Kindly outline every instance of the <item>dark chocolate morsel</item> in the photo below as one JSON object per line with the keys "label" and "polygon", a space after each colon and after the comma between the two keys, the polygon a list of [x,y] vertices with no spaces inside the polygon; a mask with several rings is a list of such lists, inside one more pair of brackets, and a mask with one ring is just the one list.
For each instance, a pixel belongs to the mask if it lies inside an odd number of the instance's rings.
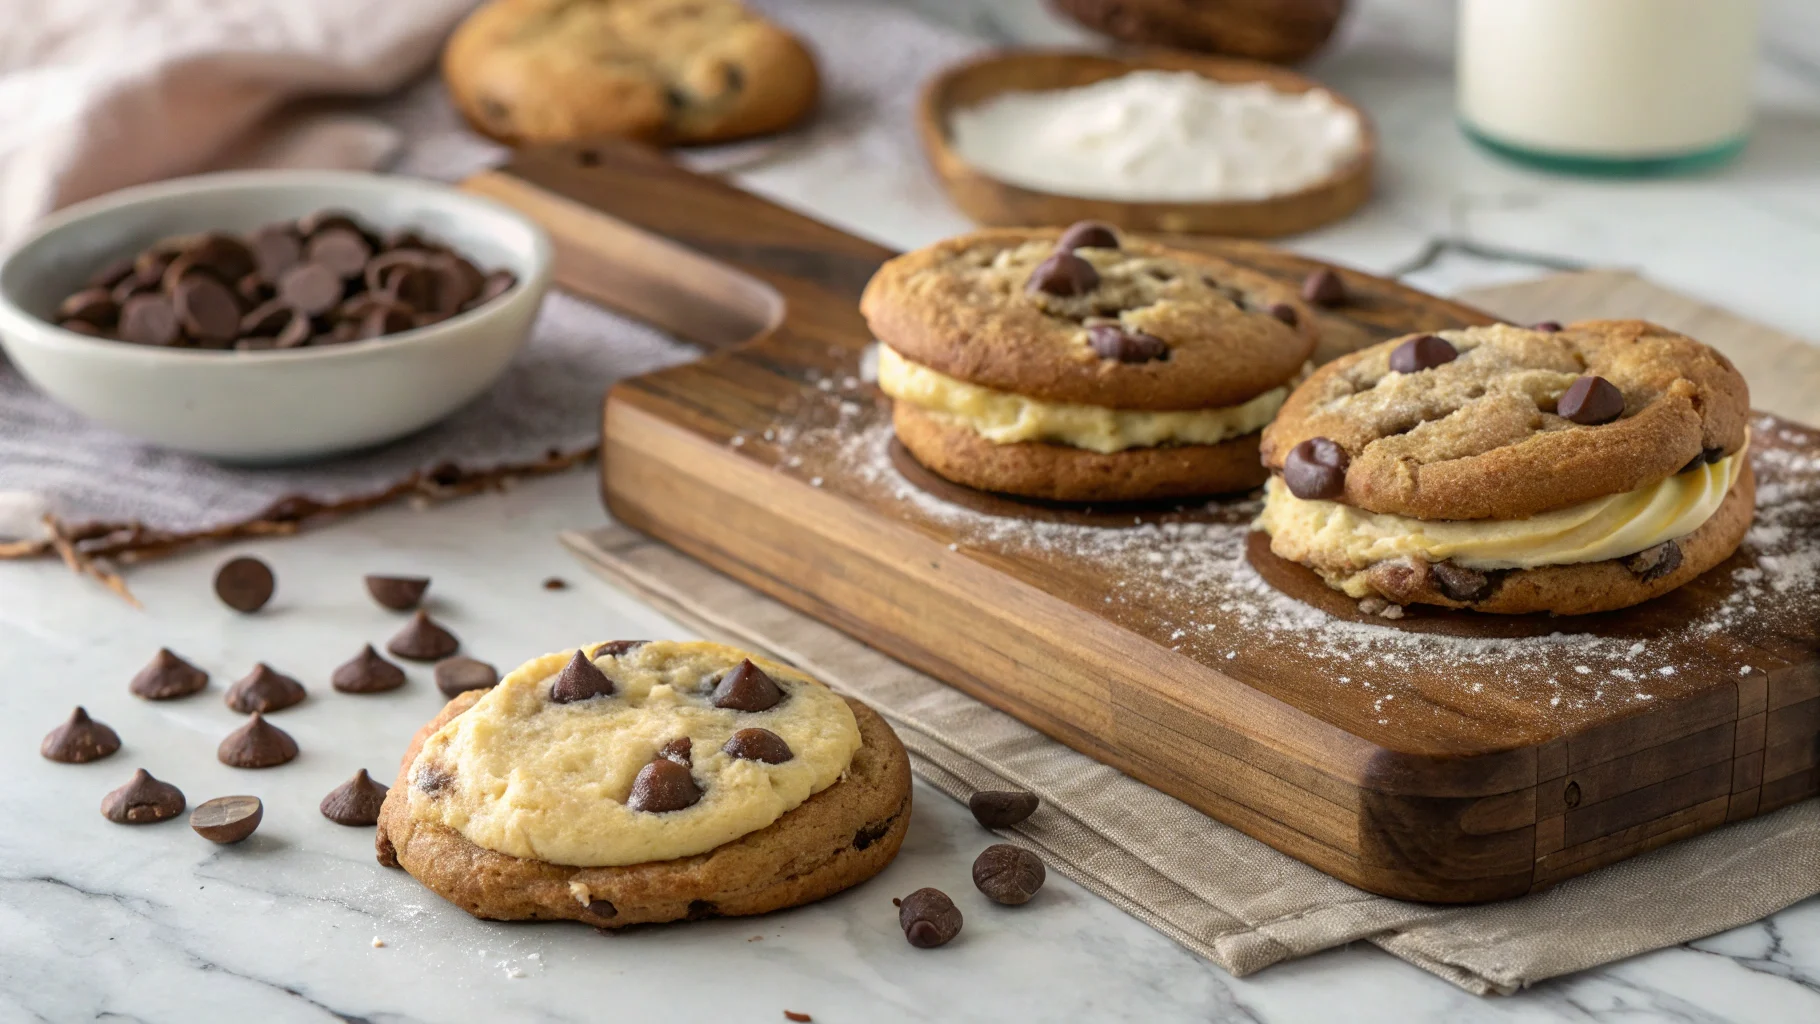
{"label": "dark chocolate morsel", "polygon": [[399,611],[407,611],[418,607],[431,581],[428,577],[406,577],[367,575],[363,579],[371,598],[384,607]]}
{"label": "dark chocolate morsel", "polygon": [[214,588],[221,601],[238,612],[253,613],[264,607],[274,594],[275,578],[269,566],[259,559],[244,556],[235,558],[223,564],[218,570],[214,580]]}
{"label": "dark chocolate morsel", "polygon": [[138,769],[128,783],[108,793],[101,802],[101,811],[108,820],[123,824],[144,824],[166,820],[180,814],[185,805],[185,798],[177,787],[156,779],[143,769]]}
{"label": "dark chocolate morsel", "polygon": [[1284,481],[1293,495],[1304,500],[1333,500],[1344,494],[1345,475],[1349,460],[1348,454],[1336,443],[1326,437],[1315,437],[1303,441],[1294,447],[1286,457],[1283,474]]}
{"label": "dark chocolate morsel", "polygon": [[69,719],[46,735],[41,744],[40,754],[47,759],[64,763],[86,763],[104,758],[118,751],[121,745],[119,737],[110,727],[91,718],[83,707],[77,706]]}
{"label": "dark chocolate morsel", "polygon": [[1347,292],[1342,278],[1330,268],[1321,268],[1307,275],[1302,284],[1301,295],[1304,300],[1322,307],[1332,308],[1344,304],[1347,298]]}
{"label": "dark chocolate morsel", "polygon": [[231,844],[240,842],[251,836],[263,819],[263,804],[258,798],[250,795],[232,795],[211,799],[196,807],[189,818],[190,827],[205,839],[220,844]]}
{"label": "dark chocolate morsel", "polygon": [[430,618],[427,613],[419,609],[407,624],[387,642],[387,650],[394,655],[414,661],[434,662],[456,654],[460,646],[459,640],[453,634]]}
{"label": "dark chocolate morsel", "polygon": [[1625,409],[1625,398],[1618,388],[1601,376],[1587,375],[1576,379],[1559,398],[1556,409],[1558,415],[1573,422],[1584,425],[1601,425],[1618,419]]}
{"label": "dark chocolate morsel", "polygon": [[925,887],[913,892],[899,901],[899,922],[909,943],[920,948],[933,948],[949,942],[960,932],[963,922],[962,914],[950,898],[941,890]]}
{"label": "dark chocolate morsel", "polygon": [[722,747],[723,752],[737,759],[750,760],[771,764],[779,764],[790,760],[795,756],[786,741],[775,733],[761,728],[747,728],[736,731]]}
{"label": "dark chocolate morsel", "polygon": [[702,790],[693,778],[690,768],[660,755],[642,768],[635,779],[626,805],[633,810],[650,813],[664,813],[684,809],[700,801]]}
{"label": "dark chocolate morsel", "polygon": [[225,703],[230,709],[243,714],[256,712],[269,713],[296,705],[306,698],[306,690],[296,679],[277,672],[261,661],[249,674],[232,685],[225,695]]}
{"label": "dark chocolate morsel", "polygon": [[497,684],[499,677],[497,670],[493,665],[469,657],[457,656],[439,662],[434,666],[433,675],[436,686],[446,696],[452,698],[464,692],[472,690],[489,688]]}
{"label": "dark chocolate morsel", "polygon": [[350,779],[327,794],[319,804],[321,814],[335,823],[350,826],[372,826],[376,823],[389,787],[372,780],[365,769],[360,769]]}
{"label": "dark chocolate morsel", "polygon": [[554,703],[565,704],[598,697],[610,696],[616,692],[616,687],[612,680],[581,651],[577,650],[555,679],[550,688],[549,699]]}
{"label": "dark chocolate morsel", "polygon": [[1115,360],[1122,363],[1140,363],[1167,358],[1170,350],[1167,344],[1157,337],[1146,333],[1126,330],[1116,324],[1094,324],[1087,328],[1089,344],[1101,358]]}
{"label": "dark chocolate morsel", "polygon": [[217,755],[220,762],[229,766],[243,768],[267,768],[287,763],[296,757],[299,751],[296,743],[286,732],[264,721],[262,713],[255,711],[244,725],[230,733],[218,746]]}
{"label": "dark chocolate morsel", "polygon": [[1117,232],[1110,226],[1096,221],[1081,221],[1075,223],[1066,229],[1059,238],[1055,247],[1058,252],[1070,253],[1079,248],[1119,249],[1120,244]]}
{"label": "dark chocolate morsel", "polygon": [[150,700],[164,700],[190,695],[206,687],[209,679],[208,674],[176,655],[167,648],[161,648],[151,661],[135,675],[128,688],[136,696]]}
{"label": "dark chocolate morsel", "polygon": [[1026,286],[1028,291],[1044,293],[1060,297],[1070,297],[1084,294],[1096,288],[1100,279],[1097,270],[1086,260],[1067,252],[1058,252],[1043,261],[1032,271]]}
{"label": "dark chocolate morsel", "polygon": [[1296,326],[1299,322],[1299,314],[1295,307],[1287,303],[1279,302],[1271,305],[1268,309],[1270,315],[1289,326]]}
{"label": "dark chocolate morsel", "polygon": [[749,660],[746,659],[722,676],[715,687],[710,700],[715,707],[746,712],[762,712],[773,707],[783,699],[784,693],[773,679]]}
{"label": "dark chocolate morsel", "polygon": [[1459,354],[1455,346],[1440,337],[1430,334],[1422,334],[1408,340],[1397,346],[1389,355],[1389,370],[1404,374],[1411,374],[1449,363],[1457,359]]}
{"label": "dark chocolate morsel", "polygon": [[1430,571],[1437,587],[1443,595],[1452,600],[1470,603],[1482,600],[1490,595],[1495,588],[1496,578],[1488,573],[1456,565],[1449,560],[1431,564]]}
{"label": "dark chocolate morsel", "polygon": [[1635,554],[1621,559],[1621,564],[1638,578],[1639,582],[1652,582],[1675,571],[1683,562],[1683,552],[1678,544],[1671,540],[1653,546]]}
{"label": "dark chocolate morsel", "polygon": [[978,822],[984,827],[993,829],[1010,827],[1028,818],[1039,806],[1040,800],[1035,794],[1024,791],[977,791],[968,799],[969,808]]}
{"label": "dark chocolate morsel", "polygon": [[972,867],[972,879],[980,892],[997,903],[1005,905],[1020,905],[1026,903],[1040,890],[1046,879],[1046,870],[1040,857],[1031,851],[1008,844],[993,844],[980,853]]}
{"label": "dark chocolate morsel", "polygon": [[331,677],[332,687],[340,692],[360,694],[390,691],[406,684],[406,676],[402,668],[384,659],[369,643],[356,656],[335,669]]}

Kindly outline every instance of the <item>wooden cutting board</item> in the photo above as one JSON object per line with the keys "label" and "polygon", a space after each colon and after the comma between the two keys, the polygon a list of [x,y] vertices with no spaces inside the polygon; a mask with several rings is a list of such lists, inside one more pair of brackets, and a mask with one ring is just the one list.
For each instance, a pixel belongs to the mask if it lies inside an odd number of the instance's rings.
{"label": "wooden cutting board", "polygon": [[[563,286],[719,351],[700,361],[619,383],[606,400],[602,495],[613,515],[1300,859],[1373,892],[1412,899],[1467,903],[1517,895],[1674,840],[1820,792],[1820,604],[1800,549],[1763,559],[1745,552],[1688,587],[1635,610],[1574,620],[1419,613],[1400,623],[1369,622],[1294,567],[1247,559],[1255,500],[1166,509],[1075,509],[1019,503],[950,486],[924,472],[890,441],[888,405],[862,377],[869,337],[854,302],[888,250],[632,148],[602,146],[526,151],[468,186],[529,212],[553,232]],[[1754,426],[1767,552],[1820,531],[1820,433],[1765,415]],[[1489,322],[1488,313],[1347,271],[1354,302],[1322,317],[1324,358],[1399,333]],[[1298,281],[1315,263],[1252,243],[1202,240],[1194,244],[1283,279]]]}

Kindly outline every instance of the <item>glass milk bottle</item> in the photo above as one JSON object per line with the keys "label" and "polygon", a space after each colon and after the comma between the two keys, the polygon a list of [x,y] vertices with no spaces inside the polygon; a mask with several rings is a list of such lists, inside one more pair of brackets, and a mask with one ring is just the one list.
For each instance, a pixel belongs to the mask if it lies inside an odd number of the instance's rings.
{"label": "glass milk bottle", "polygon": [[1722,163],[1742,149],[1748,132],[1760,10],[1758,0],[1461,0],[1458,34],[1458,113],[1467,135],[1500,154],[1549,169],[1587,173],[1648,174],[1700,169]]}

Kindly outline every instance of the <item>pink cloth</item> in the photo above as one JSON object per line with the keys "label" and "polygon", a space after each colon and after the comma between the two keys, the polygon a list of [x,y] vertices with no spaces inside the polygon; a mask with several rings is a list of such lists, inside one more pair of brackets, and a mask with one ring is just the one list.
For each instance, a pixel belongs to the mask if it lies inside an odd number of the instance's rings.
{"label": "pink cloth", "polygon": [[430,66],[448,33],[475,0],[25,0],[0,32],[0,244],[17,238],[32,222],[53,209],[127,185],[225,167],[274,166],[373,168],[387,161],[399,144],[396,132],[382,122],[302,100],[326,97],[368,97],[394,91]]}

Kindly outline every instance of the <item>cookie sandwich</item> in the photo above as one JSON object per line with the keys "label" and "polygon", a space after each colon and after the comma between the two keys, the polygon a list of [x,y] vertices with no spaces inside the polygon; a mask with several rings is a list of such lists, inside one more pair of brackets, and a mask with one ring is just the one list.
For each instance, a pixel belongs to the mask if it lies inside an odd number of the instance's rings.
{"label": "cookie sandwich", "polygon": [[989,230],[950,239],[887,261],[867,285],[860,308],[879,341],[878,386],[894,400],[893,424],[898,439],[917,461],[942,478],[977,489],[1068,502],[1155,500],[1247,490],[1266,478],[1257,460],[1259,432],[1278,410],[1313,351],[1317,334],[1312,315],[1293,290],[1226,261],[1120,235],[1105,225],[1081,222],[1065,230]]}
{"label": "cookie sandwich", "polygon": [[1722,354],[1690,338],[1642,321],[1596,320],[1532,328],[1498,325],[1410,336],[1365,349],[1323,366],[1297,388],[1263,438],[1262,456],[1273,473],[1256,527],[1268,534],[1273,555],[1308,567],[1370,611],[1396,616],[1398,607],[1415,603],[1496,613],[1582,614],[1628,607],[1675,589],[1728,558],[1752,522],[1755,488],[1747,450],[1749,397],[1745,380]]}
{"label": "cookie sandwich", "polygon": [[869,707],[841,696],[787,666],[712,643],[615,641],[532,659],[488,690],[460,694],[414,737],[380,813],[376,843],[380,863],[404,868],[427,887],[481,919],[570,919],[601,927],[761,913],[818,900],[873,876],[895,857],[909,823],[911,791],[907,754],[889,726]]}

